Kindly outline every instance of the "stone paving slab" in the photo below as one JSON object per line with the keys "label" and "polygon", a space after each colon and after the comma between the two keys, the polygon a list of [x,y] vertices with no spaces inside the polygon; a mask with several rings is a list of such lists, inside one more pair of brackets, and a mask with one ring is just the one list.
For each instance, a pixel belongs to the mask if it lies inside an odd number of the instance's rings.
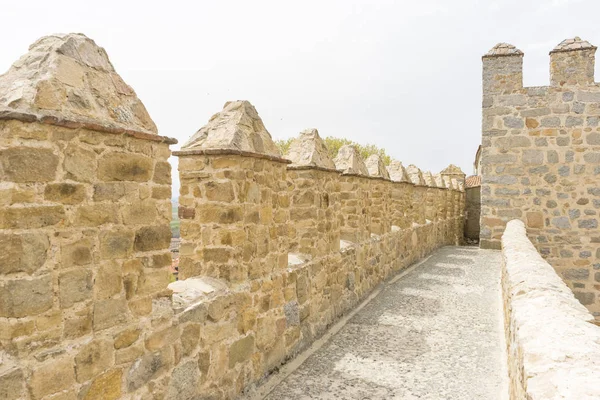
{"label": "stone paving slab", "polygon": [[346,325],[297,369],[275,387],[265,398],[270,400],[289,399],[483,399],[487,400],[506,399],[508,395],[500,286],[501,252],[470,247],[446,247],[437,251],[426,261],[400,279],[385,286],[382,292],[350,319]]}

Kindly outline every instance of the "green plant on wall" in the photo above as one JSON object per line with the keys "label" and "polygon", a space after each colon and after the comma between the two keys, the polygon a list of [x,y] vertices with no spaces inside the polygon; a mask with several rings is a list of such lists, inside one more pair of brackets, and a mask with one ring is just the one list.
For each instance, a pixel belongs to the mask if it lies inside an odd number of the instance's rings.
{"label": "green plant on wall", "polygon": [[[366,160],[371,154],[378,154],[382,159],[385,165],[389,165],[391,162],[391,157],[386,153],[385,149],[380,148],[372,144],[362,145],[348,139],[342,139],[329,136],[324,139],[326,145],[330,156],[333,160],[335,158],[340,148],[345,145],[352,145],[356,147],[361,155],[362,158]],[[284,139],[274,141],[284,155],[289,148],[294,138]]]}

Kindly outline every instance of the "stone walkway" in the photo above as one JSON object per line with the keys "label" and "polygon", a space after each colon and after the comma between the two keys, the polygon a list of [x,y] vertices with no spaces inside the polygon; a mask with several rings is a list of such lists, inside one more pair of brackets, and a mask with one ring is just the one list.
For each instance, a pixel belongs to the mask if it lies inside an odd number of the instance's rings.
{"label": "stone walkway", "polygon": [[468,247],[445,247],[434,253],[431,257],[399,279],[388,283],[378,295],[358,312],[329,340],[263,398],[271,400],[290,399],[436,399],[480,399],[491,400],[508,398],[500,287],[501,252]]}

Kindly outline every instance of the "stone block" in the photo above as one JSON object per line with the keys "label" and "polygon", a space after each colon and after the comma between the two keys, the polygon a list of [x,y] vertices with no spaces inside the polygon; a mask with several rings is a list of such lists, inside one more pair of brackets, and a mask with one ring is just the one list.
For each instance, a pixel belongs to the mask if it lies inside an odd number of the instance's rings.
{"label": "stone block", "polygon": [[522,160],[523,164],[528,165],[542,165],[544,161],[544,155],[543,151],[537,150],[524,150],[522,154]]}
{"label": "stone block", "polygon": [[0,162],[1,168],[0,177],[2,181],[23,183],[34,182],[47,182],[55,180],[59,158],[51,149],[19,146],[0,150]]}
{"label": "stone block", "polygon": [[598,227],[598,220],[596,219],[581,219],[577,221],[578,223],[578,228],[587,229],[597,229]]}
{"label": "stone block", "polygon": [[250,335],[238,340],[231,344],[229,348],[229,368],[233,368],[238,363],[242,363],[247,360],[251,357],[255,350],[254,339],[254,335]]}
{"label": "stone block", "polygon": [[157,217],[157,210],[155,205],[153,202],[149,202],[139,202],[131,203],[127,205],[123,208],[123,220],[126,225],[141,225],[146,224],[150,221],[155,221]]}
{"label": "stone block", "polygon": [[228,262],[232,257],[232,249],[227,247],[203,247],[202,250],[202,259],[206,262],[212,262],[219,263],[223,264]]}
{"label": "stone block", "polygon": [[203,186],[203,191],[206,197],[210,201],[217,201],[229,203],[235,200],[235,196],[233,188],[232,182],[228,181],[223,182],[213,181],[207,181]]}
{"label": "stone block", "polygon": [[85,345],[81,348],[75,357],[75,369],[77,381],[81,383],[91,379],[97,376],[111,366],[112,366],[114,357],[114,351],[112,342],[105,339],[96,339]]}
{"label": "stone block", "polygon": [[59,296],[61,308],[68,308],[74,305],[75,303],[86,300],[91,300],[92,296],[92,271],[87,269],[74,269],[72,270],[64,271],[59,274]]}
{"label": "stone block", "polygon": [[56,225],[64,221],[65,217],[65,211],[63,206],[34,206],[30,207],[11,207],[0,209],[0,228],[9,229],[34,229],[48,227]]}
{"label": "stone block", "polygon": [[231,206],[208,204],[204,204],[198,209],[199,219],[204,223],[208,223],[229,224],[243,221],[244,216],[241,207],[237,206]]}
{"label": "stone block", "polygon": [[106,183],[99,183],[94,185],[94,189],[93,200],[98,202],[108,200],[113,201],[117,201],[126,196],[133,193],[137,199],[137,191],[138,189],[136,184],[125,182],[108,182]]}
{"label": "stone block", "polygon": [[52,277],[49,274],[45,276],[27,279],[10,280],[0,287],[0,317],[21,317],[37,315],[52,308],[53,302]]}
{"label": "stone block", "polygon": [[156,163],[154,171],[153,180],[155,183],[162,184],[171,185],[171,164],[165,161],[160,161]]}
{"label": "stone block", "polygon": [[600,152],[588,152],[583,155],[583,158],[586,163],[595,164],[599,164],[600,162]]}
{"label": "stone block", "polygon": [[183,330],[181,336],[181,342],[183,355],[187,356],[193,353],[197,347],[199,342],[200,336],[200,324],[193,323],[186,326]]}
{"label": "stone block", "polygon": [[37,365],[33,370],[28,382],[29,389],[32,399],[37,400],[47,396],[69,388],[75,384],[75,380],[73,359],[67,356],[63,357],[57,358],[48,361],[41,365]]}
{"label": "stone block", "polygon": [[131,231],[119,229],[113,229],[115,230],[103,231],[99,234],[100,250],[100,257],[103,259],[120,259],[129,257],[133,251],[134,237],[134,233]]}
{"label": "stone block", "polygon": [[145,270],[140,276],[137,283],[137,287],[136,294],[138,295],[155,294],[164,291],[169,283],[169,271],[165,269],[159,269],[155,270]]}
{"label": "stone block", "polygon": [[94,331],[100,331],[126,322],[128,316],[126,299],[108,299],[106,300],[98,301],[94,303],[93,320],[93,327]]}
{"label": "stone block", "polygon": [[119,223],[119,215],[117,207],[113,204],[109,204],[97,203],[98,204],[84,205],[78,207],[75,213],[75,217],[73,223],[75,226],[84,227],[93,227],[111,223],[112,224]]}
{"label": "stone block", "polygon": [[118,263],[113,261],[109,261],[101,264],[95,276],[94,288],[95,298],[97,300],[104,300],[120,293],[123,285],[122,282],[122,276],[121,265]]}
{"label": "stone block", "polygon": [[594,304],[595,298],[595,294],[591,292],[586,292],[574,291],[575,298],[583,305],[585,306],[589,305]]}
{"label": "stone block", "polygon": [[17,234],[0,234],[0,249],[3,249],[0,253],[0,275],[6,275],[10,273],[23,272],[31,274],[39,269],[45,262],[50,244],[47,235],[42,232],[30,232],[19,235]]}
{"label": "stone block", "polygon": [[114,345],[115,349],[120,349],[128,347],[134,343],[139,338],[141,331],[139,328],[130,328],[121,332],[114,337]]}
{"label": "stone block", "polygon": [[122,394],[121,389],[122,373],[122,369],[112,369],[98,376],[92,381],[90,386],[81,390],[79,398],[83,400],[115,400],[120,398]]}
{"label": "stone block", "polygon": [[289,302],[285,304],[284,309],[284,313],[286,318],[286,322],[287,326],[293,326],[300,325],[300,315],[298,302],[294,300]]}
{"label": "stone block", "polygon": [[133,363],[126,375],[126,384],[128,392],[131,392],[143,386],[152,379],[158,375],[169,367],[168,354],[165,350],[152,353],[147,353]]}
{"label": "stone block", "polygon": [[83,185],[66,183],[59,183],[55,184],[49,184],[45,186],[44,196],[45,200],[65,204],[77,204],[82,202],[85,198],[85,190]]}
{"label": "stone block", "polygon": [[145,342],[145,346],[147,350],[153,351],[158,350],[175,342],[179,339],[179,330],[177,326],[171,326],[157,332],[152,333],[146,337]]}
{"label": "stone block", "polygon": [[137,343],[131,346],[115,351],[115,364],[118,365],[127,364],[132,362],[140,357],[145,353],[145,349],[142,343]]}
{"label": "stone block", "polygon": [[162,200],[163,199],[171,199],[171,186],[155,186],[153,187],[152,188],[152,193],[151,197],[154,199]]}
{"label": "stone block", "polygon": [[134,246],[135,251],[144,251],[161,250],[169,248],[171,239],[171,231],[169,226],[165,225],[159,226],[148,226],[138,229],[135,235]]}
{"label": "stone block", "polygon": [[151,158],[137,154],[119,153],[107,153],[98,161],[98,179],[105,181],[123,181],[146,182],[151,179],[153,171],[153,162]]}
{"label": "stone block", "polygon": [[25,387],[25,380],[23,372],[20,368],[16,368],[12,367],[4,370],[0,370],[0,399],[7,400],[17,400],[26,398]]}
{"label": "stone block", "polygon": [[74,339],[90,333],[92,329],[92,310],[91,308],[92,307],[77,311],[74,315],[72,315],[64,321],[64,329],[63,334],[66,339]]}
{"label": "stone block", "polygon": [[588,269],[582,268],[573,268],[565,270],[562,273],[563,278],[569,280],[580,280],[578,281],[585,280],[583,281],[588,280],[589,276],[590,276],[590,272]]}
{"label": "stone block", "polygon": [[74,266],[80,266],[89,264],[93,261],[92,252],[93,247],[90,239],[85,238],[76,242],[62,245],[61,248],[61,252],[62,268],[68,268]]}
{"label": "stone block", "polygon": [[70,144],[65,150],[63,167],[66,174],[66,178],[81,182],[92,182],[96,177],[96,153],[91,150],[75,144]]}
{"label": "stone block", "polygon": [[200,373],[196,362],[191,360],[178,366],[173,370],[165,398],[165,400],[193,400],[197,398],[198,390],[198,382]]}

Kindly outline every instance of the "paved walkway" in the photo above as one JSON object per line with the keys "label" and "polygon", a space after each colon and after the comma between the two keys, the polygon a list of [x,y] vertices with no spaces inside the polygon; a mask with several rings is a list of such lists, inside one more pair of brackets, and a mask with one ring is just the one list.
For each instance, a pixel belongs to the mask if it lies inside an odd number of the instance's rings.
{"label": "paved walkway", "polygon": [[469,247],[446,247],[437,251],[427,260],[400,278],[387,284],[377,296],[359,311],[329,340],[286,378],[275,386],[265,398],[270,400],[291,399],[428,399],[503,400],[508,398],[500,287],[501,256],[499,252]]}

